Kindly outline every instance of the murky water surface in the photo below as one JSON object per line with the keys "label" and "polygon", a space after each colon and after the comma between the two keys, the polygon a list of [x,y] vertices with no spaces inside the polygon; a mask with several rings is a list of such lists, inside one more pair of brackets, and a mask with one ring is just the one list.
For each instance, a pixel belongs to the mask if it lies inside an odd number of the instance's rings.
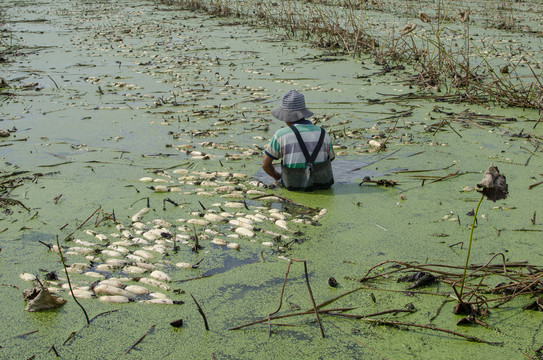
{"label": "murky water surface", "polygon": [[[385,359],[522,358],[542,345],[541,314],[521,310],[531,299],[518,297],[484,318],[489,327],[475,326],[459,327],[450,301],[437,311],[452,290],[449,284],[439,283],[423,290],[445,296],[383,291],[406,289],[394,276],[372,284],[373,290],[360,290],[328,306],[358,308],[351,313],[364,314],[403,308],[411,302],[418,311],[390,316],[386,319],[435,326],[500,343],[504,346],[473,343],[452,335],[427,329],[372,326],[360,320],[321,315],[326,338],[322,339],[313,314],[276,320],[292,326],[274,326],[270,339],[266,322],[236,331],[228,329],[261,319],[277,309],[288,258],[307,259],[313,296],[318,304],[360,286],[356,279],[384,260],[464,266],[473,211],[480,195],[464,188],[475,185],[492,162],[507,178],[510,194],[507,200],[482,202],[470,262],[481,265],[500,252],[509,260],[541,264],[541,187],[528,188],[543,179],[540,144],[542,124],[533,129],[539,115],[534,111],[511,108],[466,106],[428,101],[388,101],[391,97],[414,91],[404,84],[405,73],[380,73],[370,59],[354,59],[321,52],[301,43],[284,40],[281,33],[237,25],[229,19],[209,17],[143,1],[91,2],[63,0],[34,2],[4,1],[7,24],[23,53],[10,64],[2,64],[2,76],[10,85],[1,97],[0,128],[17,130],[0,141],[1,175],[28,170],[26,181],[2,195],[19,201],[25,206],[10,206],[0,219],[1,252],[0,257],[1,312],[0,349],[1,358],[55,358],[52,344],[63,359],[106,359],[127,358],[264,359],[268,358]],[[60,257],[39,242],[55,244],[57,235],[65,248],[68,264],[85,263],[96,268],[107,256],[90,259],[69,251],[74,239],[96,242],[95,248],[104,248],[88,230],[105,235],[110,243],[122,239],[110,219],[94,225],[107,214],[129,229],[133,215],[148,205],[151,210],[140,220],[150,229],[157,218],[171,223],[166,228],[193,244],[196,232],[204,249],[194,253],[188,245],[164,240],[167,251],[147,262],[171,276],[170,291],[151,287],[184,305],[107,304],[95,299],[79,299],[91,317],[101,314],[87,327],[82,312],[66,289],[59,294],[69,302],[58,310],[37,313],[23,312],[22,290],[32,286],[18,277],[20,273],[41,274],[54,270],[64,279]],[[283,92],[291,88],[302,90],[318,124],[326,127],[336,142],[335,184],[331,190],[307,194],[262,188],[257,182],[271,183],[260,168],[262,149],[280,124],[269,115]],[[234,236],[234,226],[224,223],[190,226],[186,221],[212,209],[245,215],[270,214],[268,208],[289,212],[287,231],[269,221],[254,225],[259,229],[254,237]],[[311,308],[302,263],[292,263],[280,314]],[[241,245],[239,251],[211,243],[206,227]],[[242,198],[227,199],[216,188],[228,183],[243,190]],[[201,176],[214,172],[245,174],[245,178],[215,176],[209,184]],[[247,190],[263,191],[289,200],[262,200]],[[90,285],[96,279],[73,273],[72,280],[78,286]],[[208,332],[189,292],[200,302],[210,324]],[[382,187],[363,179],[398,181],[395,187]],[[117,269],[99,272],[106,277],[128,276]],[[379,152],[368,143],[371,139],[387,144]],[[323,209],[329,211],[316,222],[306,221]],[[189,270],[174,266],[180,262],[200,265]],[[179,190],[161,193],[152,190],[161,185]],[[182,317],[183,328],[172,328],[169,323]],[[242,208],[227,209],[226,202],[244,203]],[[331,275],[340,283],[335,289],[327,284]],[[103,213],[90,217],[101,206]],[[139,181],[147,176],[156,182]],[[376,271],[389,270],[388,263]],[[197,179],[180,179],[191,174]]]}

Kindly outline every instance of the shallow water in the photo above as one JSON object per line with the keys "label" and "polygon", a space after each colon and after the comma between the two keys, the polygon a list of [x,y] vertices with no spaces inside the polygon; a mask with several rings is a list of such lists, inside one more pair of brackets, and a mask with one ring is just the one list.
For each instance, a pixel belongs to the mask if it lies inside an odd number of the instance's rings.
{"label": "shallow water", "polygon": [[[519,119],[494,127],[451,119],[455,131],[425,131],[425,127],[448,117],[434,110],[435,102],[369,104],[368,100],[413,91],[401,84],[402,74],[385,74],[364,82],[355,75],[377,73],[370,61],[340,57],[341,61],[319,62],[319,56],[331,57],[296,41],[280,41],[281,34],[237,25],[225,26],[225,20],[179,11],[145,2],[46,2],[36,3],[7,2],[8,24],[27,49],[41,46],[3,67],[5,79],[14,86],[15,96],[2,98],[0,128],[18,128],[10,138],[0,140],[3,173],[18,170],[43,173],[35,183],[28,180],[8,194],[30,208],[12,207],[13,214],[2,213],[0,267],[2,322],[9,325],[0,329],[0,355],[7,358],[54,358],[51,345],[66,359],[118,358],[156,323],[156,327],[125,358],[215,358],[219,359],[312,358],[332,359],[457,358],[468,354],[475,359],[522,357],[522,351],[531,354],[541,344],[540,314],[521,310],[530,299],[516,299],[484,319],[492,328],[455,326],[458,317],[451,314],[452,303],[447,303],[433,325],[505,344],[501,347],[473,343],[445,334],[426,330],[371,326],[358,320],[322,316],[326,338],[322,340],[312,315],[280,320],[296,327],[275,326],[269,339],[265,323],[233,332],[227,329],[259,319],[276,310],[288,262],[278,256],[307,259],[312,290],[318,304],[360,285],[351,278],[360,278],[374,265],[385,260],[463,265],[467,249],[449,245],[469,240],[470,211],[477,205],[478,193],[461,191],[464,186],[475,186],[491,162],[506,175],[511,194],[505,201],[482,203],[470,262],[481,265],[500,252],[513,261],[540,262],[539,231],[523,232],[517,229],[541,230],[541,221],[531,224],[534,213],[543,213],[538,195],[541,188],[528,189],[528,185],[541,180],[541,157],[530,140],[510,136],[523,130],[541,138],[541,127],[532,128],[539,114],[528,110],[470,106],[469,111]],[[62,273],[59,257],[37,241],[54,243],[57,234],[62,241],[72,232],[83,239],[85,228],[106,234],[117,232],[108,221],[95,228],[93,217],[81,231],[76,229],[100,206],[127,227],[131,216],[149,203],[151,209],[144,222],[159,218],[172,221],[223,199],[178,193],[155,193],[137,179],[146,176],[159,177],[154,170],[226,171],[243,173],[269,183],[260,169],[260,149],[279,125],[269,113],[284,90],[293,87],[305,92],[308,105],[341,147],[334,163],[336,183],[331,190],[305,194],[276,189],[269,191],[309,207],[329,210],[316,225],[295,225],[299,232],[289,251],[260,245],[271,237],[257,236],[258,243],[239,238],[239,253],[206,243],[199,254],[186,249],[164,257],[168,261],[202,262],[197,269],[166,268],[174,288],[186,292],[170,296],[186,303],[182,305],[105,304],[93,299],[81,301],[91,317],[109,310],[120,310],[97,318],[87,328],[80,309],[66,292],[61,295],[69,302],[59,310],[37,313],[23,312],[22,289],[31,286],[17,276],[21,272],[40,273],[40,269]],[[400,308],[411,302],[419,311],[389,318],[394,320],[426,324],[445,298],[418,294],[407,295],[377,289],[358,291],[331,306],[358,307],[357,315]],[[310,309],[302,263],[292,265],[281,314],[290,312],[291,303]],[[365,176],[399,181],[395,187],[379,187],[369,183],[360,184]],[[379,154],[366,143],[374,136],[382,142],[392,127],[396,129]],[[211,330],[207,332],[189,294],[193,294],[206,312]],[[459,176],[435,183],[413,175],[444,177],[459,169]],[[193,160],[186,150],[197,150],[212,154],[211,160]],[[405,289],[393,279],[375,284],[378,288]],[[467,106],[437,103],[448,111],[459,113]],[[249,149],[257,152],[238,161],[229,156]],[[440,282],[428,291],[452,292],[449,286]],[[37,82],[41,91],[19,89],[27,82]],[[168,197],[186,206],[181,210],[163,202]],[[175,330],[168,323],[182,317],[185,326]],[[338,289],[327,285],[330,275],[339,281]],[[69,256],[69,263],[85,261],[81,256]],[[395,118],[398,113],[412,109],[412,115]],[[64,343],[72,331],[79,331],[74,339]],[[209,140],[224,147],[201,145]],[[187,192],[197,186],[181,184]],[[452,222],[442,220],[453,211]],[[410,174],[401,170],[425,170]],[[281,208],[276,202],[265,206]]]}

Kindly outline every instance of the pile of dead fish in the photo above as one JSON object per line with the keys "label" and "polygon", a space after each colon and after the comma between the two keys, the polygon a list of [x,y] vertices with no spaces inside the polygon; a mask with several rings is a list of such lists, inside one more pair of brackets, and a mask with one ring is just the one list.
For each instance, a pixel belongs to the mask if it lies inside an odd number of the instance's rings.
{"label": "pile of dead fish", "polygon": [[[286,199],[271,194],[261,182],[251,180],[243,173],[192,171],[185,169],[177,169],[170,173],[163,171],[141,179],[154,197],[165,197],[174,205],[175,217],[180,212],[187,216],[171,220],[159,219],[145,219],[154,212],[148,207],[144,207],[131,216],[130,223],[126,225],[119,223],[108,227],[108,234],[91,229],[83,230],[62,247],[62,252],[66,259],[74,296],[85,299],[98,298],[103,302],[114,303],[124,303],[133,302],[159,304],[179,304],[183,302],[174,298],[183,292],[172,287],[185,269],[195,269],[199,265],[180,260],[184,257],[189,257],[202,246],[221,247],[228,251],[251,251],[258,254],[264,246],[281,249],[281,244],[289,241],[305,227],[314,224],[327,213],[326,209],[312,209],[294,214],[283,211],[281,205]],[[69,284],[54,274],[41,280],[51,293],[69,292]],[[24,273],[19,275],[25,281],[33,281],[37,278],[32,273]],[[59,249],[55,244],[50,249],[58,254]],[[209,251],[205,256],[214,256]]]}

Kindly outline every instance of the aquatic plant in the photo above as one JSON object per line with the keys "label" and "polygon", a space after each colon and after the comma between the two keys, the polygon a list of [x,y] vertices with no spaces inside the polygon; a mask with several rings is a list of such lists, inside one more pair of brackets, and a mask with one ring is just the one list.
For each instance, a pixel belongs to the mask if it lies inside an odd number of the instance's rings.
{"label": "aquatic plant", "polygon": [[[493,55],[501,64],[492,64],[488,54],[490,49],[484,47],[483,39],[475,39],[483,45],[477,45],[470,30],[472,10],[463,8],[456,4],[439,0],[434,14],[419,12],[409,3],[399,6],[397,1],[369,1],[359,2],[348,0],[315,0],[310,2],[290,1],[285,0],[269,3],[246,1],[206,0],[161,0],[169,4],[176,4],[185,9],[210,13],[219,16],[233,16],[250,24],[285,29],[287,37],[307,40],[321,48],[341,51],[352,56],[370,54],[377,64],[384,66],[387,71],[391,71],[399,64],[409,64],[416,73],[411,79],[414,84],[434,92],[457,95],[453,100],[475,103],[493,102],[513,106],[542,109],[543,86],[540,81],[541,75],[535,71],[537,60],[524,56],[509,69],[498,55]],[[515,19],[513,4],[505,2],[498,5],[498,14],[505,26],[496,26],[501,30],[510,30]],[[383,16],[397,13],[397,17],[383,23],[375,23],[368,11],[379,12]],[[403,27],[397,25],[398,17],[417,22],[409,22]],[[521,67],[528,68],[531,72],[519,74]]]}
{"label": "aquatic plant", "polygon": [[469,261],[472,246],[473,234],[477,218],[478,211],[482,201],[485,197],[489,200],[495,201],[505,199],[508,194],[508,187],[505,176],[501,174],[496,166],[490,165],[490,166],[485,173],[482,180],[477,185],[477,191],[481,193],[481,197],[478,203],[473,216],[473,220],[470,231],[470,237],[464,270],[461,281],[461,286],[458,295],[458,300],[461,305],[464,306],[463,300],[462,298]]}

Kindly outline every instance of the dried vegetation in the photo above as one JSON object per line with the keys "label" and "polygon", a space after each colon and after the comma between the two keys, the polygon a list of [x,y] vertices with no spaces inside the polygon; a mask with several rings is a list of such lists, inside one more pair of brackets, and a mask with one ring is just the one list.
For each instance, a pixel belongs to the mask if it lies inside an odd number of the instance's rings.
{"label": "dried vegetation", "polygon": [[541,78],[540,61],[535,54],[518,43],[501,46],[495,37],[507,38],[512,34],[539,39],[542,31],[529,27],[529,14],[541,5],[534,3],[524,4],[503,0],[492,5],[493,10],[473,4],[473,8],[461,8],[462,4],[441,1],[429,3],[377,0],[360,2],[349,0],[279,1],[273,2],[190,0],[162,0],[167,4],[180,6],[185,9],[210,13],[276,29],[283,28],[287,37],[307,40],[319,47],[354,56],[370,54],[376,64],[383,66],[384,71],[412,69],[413,73],[407,81],[424,89],[434,96],[446,94],[446,100],[455,102],[484,103],[492,102],[504,105],[538,109],[542,109],[543,89]]}

